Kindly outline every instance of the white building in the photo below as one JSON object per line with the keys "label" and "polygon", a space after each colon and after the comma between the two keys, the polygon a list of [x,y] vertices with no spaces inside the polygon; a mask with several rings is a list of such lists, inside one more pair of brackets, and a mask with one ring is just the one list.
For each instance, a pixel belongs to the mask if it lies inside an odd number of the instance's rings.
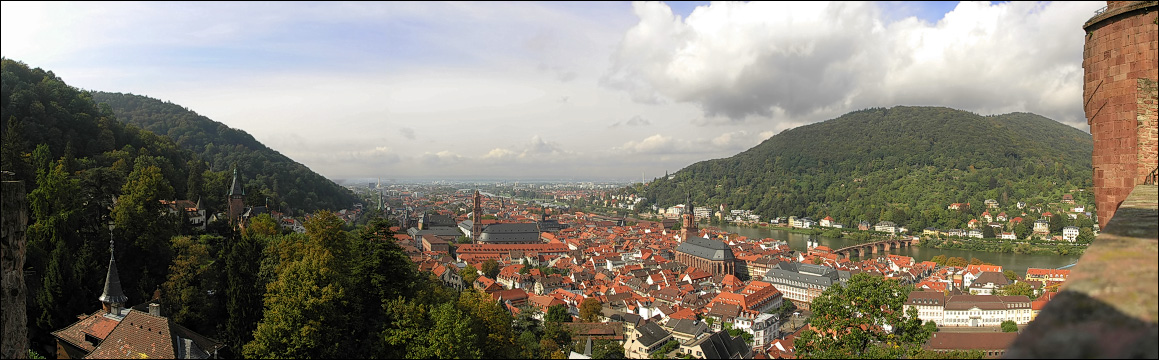
{"label": "white building", "polygon": [[1068,241],[1072,242],[1076,241],[1077,237],[1079,234],[1079,228],[1074,226],[1067,226],[1062,229],[1063,238]]}
{"label": "white building", "polygon": [[732,328],[741,330],[753,335],[753,348],[766,346],[779,337],[779,329],[780,323],[775,315],[765,313],[761,313],[754,318],[743,315],[737,317]]}
{"label": "white building", "polygon": [[891,234],[895,233],[897,229],[896,224],[890,221],[881,221],[874,226],[875,231],[882,232],[886,232]]}
{"label": "white building", "polygon": [[943,317],[943,322],[938,326],[1000,326],[1003,321],[1010,320],[1020,325],[1029,323],[1031,319],[1031,307],[1029,298],[1025,296],[968,295],[956,295],[950,297],[946,302]]}
{"label": "white building", "polygon": [[1000,326],[1003,321],[1009,320],[1021,325],[1031,322],[1031,301],[1025,296],[967,295],[959,295],[945,296],[942,292],[932,291],[915,291],[910,293],[909,298],[905,304],[906,308],[917,308],[919,317],[923,321],[933,321],[939,326]]}
{"label": "white building", "polygon": [[905,310],[908,314],[909,308],[916,308],[918,311],[918,316],[923,322],[932,321],[940,325],[943,321],[945,302],[945,295],[940,291],[912,291],[905,304]]}

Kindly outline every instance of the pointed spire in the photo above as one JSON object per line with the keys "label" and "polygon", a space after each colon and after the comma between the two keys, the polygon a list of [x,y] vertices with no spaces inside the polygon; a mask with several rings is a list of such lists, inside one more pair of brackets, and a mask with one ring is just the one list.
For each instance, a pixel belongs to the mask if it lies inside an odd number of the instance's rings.
{"label": "pointed spire", "polygon": [[239,196],[245,196],[244,190],[240,181],[239,175],[236,166],[233,171],[233,176],[232,185],[229,193],[227,194],[230,196],[238,195]]}
{"label": "pointed spire", "polygon": [[115,262],[114,244],[114,240],[110,237],[110,261],[103,293],[99,298],[102,303],[109,304],[114,304],[117,308],[128,300],[122,291],[118,273]]}

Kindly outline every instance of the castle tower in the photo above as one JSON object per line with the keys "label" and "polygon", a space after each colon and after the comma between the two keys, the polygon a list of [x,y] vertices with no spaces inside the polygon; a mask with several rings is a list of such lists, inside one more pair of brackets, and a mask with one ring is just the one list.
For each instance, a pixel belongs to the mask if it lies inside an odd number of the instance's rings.
{"label": "castle tower", "polygon": [[241,216],[244,211],[244,190],[236,167],[234,167],[232,185],[228,194],[228,215],[232,226],[240,224]]}
{"label": "castle tower", "polygon": [[699,230],[696,222],[690,195],[688,193],[688,197],[682,217],[682,221],[680,237],[682,241],[687,241],[690,237],[695,237],[699,236]]}
{"label": "castle tower", "polygon": [[115,255],[113,241],[111,238],[110,243],[110,261],[103,292],[99,299],[102,304],[102,309],[107,313],[115,315],[119,315],[122,307],[128,299],[124,294],[122,290],[115,262]]}
{"label": "castle tower", "polygon": [[481,204],[482,200],[480,192],[476,188],[473,200],[472,231],[472,241],[478,241],[482,231],[482,211]]}
{"label": "castle tower", "polygon": [[1157,95],[1156,86],[1159,57],[1157,53],[1157,11],[1159,4],[1155,1],[1107,1],[1107,7],[1096,14],[1083,25],[1086,35],[1083,58],[1084,78],[1084,108],[1094,143],[1092,162],[1094,169],[1094,191],[1099,224],[1104,227],[1122,202],[1137,184],[1142,184],[1150,177],[1154,181],[1157,165],[1156,104]]}

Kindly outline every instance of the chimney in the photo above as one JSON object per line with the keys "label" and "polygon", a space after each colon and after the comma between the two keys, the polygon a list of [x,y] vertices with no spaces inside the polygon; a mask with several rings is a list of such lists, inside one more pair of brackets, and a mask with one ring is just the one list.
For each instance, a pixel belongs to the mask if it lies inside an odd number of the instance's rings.
{"label": "chimney", "polygon": [[155,316],[161,317],[161,307],[159,303],[149,303],[149,314]]}

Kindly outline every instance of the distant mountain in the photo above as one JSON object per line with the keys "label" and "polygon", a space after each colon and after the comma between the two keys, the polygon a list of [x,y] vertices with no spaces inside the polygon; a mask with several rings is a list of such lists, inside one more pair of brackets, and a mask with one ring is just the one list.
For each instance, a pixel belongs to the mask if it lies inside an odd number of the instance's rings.
{"label": "distant mountain", "polygon": [[[191,150],[208,162],[211,171],[227,171],[236,163],[244,181],[249,203],[260,204],[267,202],[276,209],[311,211],[322,209],[341,209],[349,207],[358,200],[351,191],[314,172],[307,167],[262,144],[244,131],[231,128],[179,105],[140,95],[102,92],[92,92],[93,100],[99,103],[108,104],[118,120],[173,139],[181,148]],[[220,194],[205,194],[211,197],[223,195],[225,190]]]}
{"label": "distant mountain", "polygon": [[683,202],[690,191],[695,205],[753,210],[766,219],[773,216],[810,216],[817,220],[827,215],[850,226],[861,220],[873,222],[884,219],[910,224],[911,228],[929,226],[957,227],[964,217],[946,213],[946,205],[957,202],[979,204],[985,199],[1029,203],[1058,201],[1062,194],[1077,188],[1089,190],[1075,194],[1077,200],[1090,194],[1092,139],[1090,134],[1038,115],[1025,113],[985,116],[943,107],[900,107],[859,110],[831,120],[787,130],[734,157],[697,162],[666,178],[657,179],[642,188],[633,189],[649,199],[647,204],[670,206]]}

